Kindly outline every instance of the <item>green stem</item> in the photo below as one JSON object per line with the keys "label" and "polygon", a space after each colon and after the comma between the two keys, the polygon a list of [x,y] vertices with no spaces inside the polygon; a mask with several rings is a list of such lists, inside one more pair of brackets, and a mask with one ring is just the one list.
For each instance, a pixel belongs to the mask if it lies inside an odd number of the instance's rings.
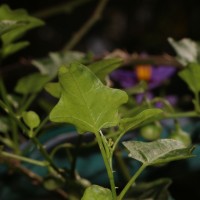
{"label": "green stem", "polygon": [[105,149],[103,145],[102,139],[99,133],[98,132],[94,135],[96,135],[97,140],[101,153],[102,156],[104,161],[107,172],[109,179],[110,184],[113,197],[113,200],[116,200],[116,189],[114,179],[113,172],[110,166],[110,163],[108,157],[107,159],[107,155]]}
{"label": "green stem", "polygon": [[43,10],[39,11],[35,13],[33,13],[33,15],[39,18],[46,18],[57,14],[64,13],[68,13],[72,12],[75,8],[84,4],[91,1],[92,0],[73,0],[70,2],[64,3],[57,5],[55,5],[51,7],[49,7]]}
{"label": "green stem", "polygon": [[63,49],[63,51],[67,51],[73,49],[86,34],[91,28],[101,17],[103,11],[108,1],[109,0],[99,0],[99,2],[93,14],[89,19],[89,20],[84,23],[82,27],[81,27],[77,33],[73,34],[72,38],[69,41]]}
{"label": "green stem", "polygon": [[117,200],[122,200],[122,199],[128,191],[130,188],[135,182],[135,181],[138,177],[143,171],[146,167],[146,166],[144,163],[133,176],[126,185],[121,192],[118,197]]}
{"label": "green stem", "polygon": [[24,104],[23,102],[23,105],[20,109],[19,113],[21,113],[26,110],[27,110],[27,109],[33,101],[35,98],[37,94],[33,93],[35,94],[31,94],[26,100]]}
{"label": "green stem", "polygon": [[197,92],[195,92],[195,109],[197,113],[200,113],[200,107],[199,102],[200,104],[199,97],[199,93]]}
{"label": "green stem", "polygon": [[43,155],[45,159],[49,164],[52,168],[59,176],[64,182],[65,178],[64,176],[63,178],[63,175],[57,166],[56,166],[51,158],[47,152],[37,138],[34,137],[32,138],[31,139],[41,153]]}
{"label": "green stem", "polygon": [[0,152],[0,156],[7,157],[5,158],[10,158],[23,161],[28,163],[36,165],[46,167],[44,166],[48,166],[47,162],[35,160],[25,157],[13,154],[8,152],[2,151]]}

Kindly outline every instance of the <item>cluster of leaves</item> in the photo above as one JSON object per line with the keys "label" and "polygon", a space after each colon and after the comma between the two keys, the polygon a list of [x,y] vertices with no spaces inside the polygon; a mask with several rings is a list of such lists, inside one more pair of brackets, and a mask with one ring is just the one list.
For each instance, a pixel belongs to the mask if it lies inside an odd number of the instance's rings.
{"label": "cluster of leaves", "polygon": [[[30,177],[35,178],[44,185],[47,189],[59,192],[63,187],[69,194],[63,194],[67,198],[76,199],[89,200],[93,199],[100,200],[104,199],[111,200],[119,200],[124,199],[129,190],[131,198],[138,199],[145,196],[149,198],[154,197],[157,188],[162,188],[163,193],[158,195],[158,199],[162,196],[167,200],[168,196],[167,188],[171,181],[165,179],[154,182],[133,187],[136,179],[146,167],[158,164],[167,163],[171,161],[193,157],[192,152],[194,147],[189,144],[185,145],[180,141],[172,139],[159,139],[151,142],[139,141],[124,141],[123,145],[129,153],[130,157],[137,161],[141,162],[141,166],[121,191],[117,191],[114,175],[113,156],[120,143],[124,135],[130,131],[170,116],[171,113],[164,109],[163,110],[156,108],[151,104],[137,105],[139,107],[130,109],[130,97],[125,91],[109,87],[107,80],[111,72],[122,65],[123,61],[121,58],[106,58],[96,61],[91,57],[86,54],[77,52],[58,52],[54,53],[50,53],[48,58],[33,61],[32,64],[36,66],[39,72],[30,74],[20,79],[16,84],[14,91],[16,98],[7,93],[2,80],[1,81],[1,93],[0,106],[3,111],[0,130],[4,136],[0,135],[0,140],[3,145],[0,154],[4,162],[11,162],[6,158],[11,158],[19,161],[18,166],[24,162],[28,162],[48,169],[47,179],[42,179],[35,175]],[[51,124],[58,123],[70,124],[75,127],[78,133],[84,135],[89,132],[95,135],[95,144],[98,144],[102,156],[105,164],[110,184],[110,189],[103,186],[95,185],[85,180],[75,173],[74,161],[70,167],[72,172],[61,168],[55,164],[53,156],[48,153],[36,136],[44,132],[46,123],[50,119]],[[14,42],[18,39],[27,31],[32,28],[42,25],[42,21],[29,16],[24,10],[19,10],[13,11],[7,6],[4,5],[0,7],[0,36],[3,44],[0,51],[0,58],[2,59],[26,46],[28,42]],[[188,61],[188,66],[178,74],[186,82],[195,95],[194,101],[196,114],[200,113],[199,104],[199,96],[200,86],[198,81],[200,67],[198,63],[198,55],[192,60],[188,58],[184,45],[171,39],[171,43],[175,46],[179,55],[184,61]],[[30,110],[31,104],[37,100],[37,95],[44,89],[56,99],[58,103],[51,105],[52,109],[46,115],[44,119],[35,112]],[[21,150],[19,143],[25,139],[28,140],[36,146],[45,159],[41,161],[26,157],[26,151]],[[72,144],[67,143],[65,146],[55,146],[54,153],[60,148],[71,148]],[[75,192],[68,191],[65,187],[73,186],[73,184]],[[9,147],[12,151],[7,152],[5,147]],[[58,82],[52,82],[58,77]],[[147,190],[148,194],[140,191]],[[70,184],[69,177],[73,178]],[[135,188],[130,192],[131,187]],[[76,191],[80,188],[80,192]]]}

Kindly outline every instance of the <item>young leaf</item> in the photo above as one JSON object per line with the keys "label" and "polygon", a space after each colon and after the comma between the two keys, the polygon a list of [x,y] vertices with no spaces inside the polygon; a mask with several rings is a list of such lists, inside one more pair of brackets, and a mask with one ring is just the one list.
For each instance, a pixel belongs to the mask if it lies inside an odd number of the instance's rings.
{"label": "young leaf", "polygon": [[24,112],[22,115],[22,117],[26,125],[31,129],[33,129],[39,126],[40,122],[40,119],[37,113],[33,111],[26,111],[28,112]]}
{"label": "young leaf", "polygon": [[130,152],[130,157],[131,157],[141,162],[146,165],[149,165],[160,164],[176,160],[184,159],[188,158],[193,157],[192,152],[194,149],[194,147],[190,147],[186,148],[184,144],[181,142],[176,140],[170,139],[160,139],[160,140],[149,142],[131,141],[123,142],[123,144]]}
{"label": "young leaf", "polygon": [[120,129],[124,131],[122,132],[127,132],[128,130],[133,129],[137,127],[145,122],[146,123],[154,120],[159,117],[159,116],[163,111],[161,109],[153,108],[151,109],[147,109],[141,112],[137,115],[131,118],[125,118],[120,120]]}
{"label": "young leaf", "polygon": [[20,79],[17,83],[16,88],[15,86],[15,91],[21,94],[27,94],[36,93],[40,91],[49,80],[49,77],[44,75],[42,75],[39,73],[33,73],[33,74],[26,76]]}
{"label": "young leaf", "polygon": [[111,72],[115,69],[119,67],[120,67],[121,63],[122,65],[123,60],[120,58],[113,58],[109,59],[104,59],[93,63],[88,66],[93,73],[102,81],[105,81],[105,77]]}
{"label": "young leaf", "polygon": [[179,76],[185,81],[190,89],[195,93],[196,93],[200,92],[200,64],[191,63],[188,67],[183,70],[179,72]]}
{"label": "young leaf", "polygon": [[113,200],[111,191],[109,189],[101,187],[101,186],[96,185],[92,185],[86,189],[82,198],[80,199],[83,200]]}
{"label": "young leaf", "polygon": [[89,131],[94,133],[99,131],[100,129],[117,125],[119,120],[118,112],[118,108],[121,104],[125,103],[128,99],[127,94],[123,91],[116,89],[112,89],[103,85],[97,77],[86,67],[78,63],[74,63],[67,67],[61,67],[59,71],[59,83],[61,87],[61,97],[58,103],[53,109],[50,114],[50,119],[55,122],[63,122],[70,123],[74,125],[79,129],[85,131]]}

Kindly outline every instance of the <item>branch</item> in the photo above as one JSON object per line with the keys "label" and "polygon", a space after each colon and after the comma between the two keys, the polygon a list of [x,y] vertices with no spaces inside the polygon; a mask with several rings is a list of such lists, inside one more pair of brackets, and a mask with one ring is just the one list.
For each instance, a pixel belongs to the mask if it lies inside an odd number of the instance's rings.
{"label": "branch", "polygon": [[89,19],[89,20],[85,22],[81,28],[80,28],[78,32],[74,34],[66,45],[63,49],[63,51],[67,51],[73,49],[78,43],[86,34],[97,21],[101,18],[102,14],[103,11],[108,1],[109,0],[99,0],[99,2],[93,14]]}

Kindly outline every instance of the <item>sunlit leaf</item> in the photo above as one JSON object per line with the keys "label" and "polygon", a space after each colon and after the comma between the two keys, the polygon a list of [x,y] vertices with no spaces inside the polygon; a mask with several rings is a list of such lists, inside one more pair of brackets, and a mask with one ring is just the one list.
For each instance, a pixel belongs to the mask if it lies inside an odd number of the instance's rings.
{"label": "sunlit leaf", "polygon": [[96,185],[92,185],[86,189],[82,198],[80,199],[83,200],[113,200],[111,191],[109,189],[101,187],[101,186]]}
{"label": "sunlit leaf", "polygon": [[128,149],[130,153],[129,156],[141,162],[146,165],[149,165],[160,164],[176,160],[184,159],[193,157],[192,151],[194,150],[194,147],[185,147],[185,145],[181,142],[176,140],[170,139],[162,139],[155,141],[151,142],[131,141],[129,141],[123,142],[124,146]]}
{"label": "sunlit leaf", "polygon": [[163,112],[161,109],[153,108],[151,109],[147,109],[141,112],[135,116],[130,118],[124,118],[120,120],[120,129],[126,132],[131,129],[133,129],[141,125],[145,122],[145,123],[150,122],[151,122],[156,119],[159,118],[160,114],[164,113]]}
{"label": "sunlit leaf", "polygon": [[200,92],[200,64],[191,63],[190,65],[183,70],[179,72],[179,76],[185,81],[190,89],[195,93]]}
{"label": "sunlit leaf", "polygon": [[73,63],[68,67],[64,67],[60,68],[59,73],[59,83],[61,86],[61,97],[58,103],[53,109],[50,114],[50,119],[55,122],[63,122],[70,123],[76,126],[80,130],[93,132],[95,133],[99,131],[100,129],[117,125],[119,120],[118,111],[119,106],[124,103],[128,100],[127,94],[123,91],[116,89],[112,89],[103,85],[97,77],[86,67],[78,63]]}
{"label": "sunlit leaf", "polygon": [[42,75],[39,73],[31,73],[33,74],[24,77],[20,79],[17,83],[16,88],[15,86],[15,91],[21,94],[27,94],[36,93],[43,89],[44,85],[49,81],[49,77],[44,75]]}
{"label": "sunlit leaf", "polygon": [[123,61],[121,58],[113,58],[109,59],[104,59],[93,63],[88,66],[93,73],[102,81],[105,81],[105,77],[111,72],[115,69],[121,66],[121,65]]}

